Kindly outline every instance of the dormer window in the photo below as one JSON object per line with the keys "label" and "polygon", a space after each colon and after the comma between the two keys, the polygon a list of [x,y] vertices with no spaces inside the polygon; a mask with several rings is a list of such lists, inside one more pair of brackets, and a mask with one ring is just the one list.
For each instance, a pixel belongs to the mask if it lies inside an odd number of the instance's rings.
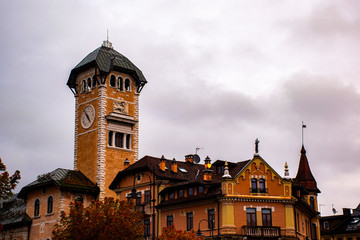
{"label": "dormer window", "polygon": [[194,188],[193,187],[189,187],[187,190],[188,195],[187,193],[188,196],[193,196],[194,194]]}
{"label": "dormer window", "polygon": [[184,189],[179,189],[178,192],[178,198],[180,198],[184,197]]}
{"label": "dormer window", "polygon": [[200,194],[204,192],[204,187],[202,186],[198,186],[198,194]]}
{"label": "dormer window", "polygon": [[131,88],[130,81],[127,77],[125,80],[125,90],[127,91],[131,91]]}

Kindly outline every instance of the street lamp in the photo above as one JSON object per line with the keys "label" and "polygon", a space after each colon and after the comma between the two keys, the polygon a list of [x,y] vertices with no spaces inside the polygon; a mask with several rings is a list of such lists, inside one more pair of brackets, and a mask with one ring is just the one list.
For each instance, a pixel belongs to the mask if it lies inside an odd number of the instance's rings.
{"label": "street lamp", "polygon": [[205,221],[209,223],[210,227],[210,237],[213,237],[213,231],[215,224],[215,220],[213,219],[209,220],[212,222],[208,222],[210,221],[206,219],[202,219],[202,221],[201,219],[198,225],[198,230],[196,234],[198,236],[203,236],[202,232],[201,234],[200,226],[201,222]]}
{"label": "street lamp", "polygon": [[[131,193],[126,197],[129,199],[136,199],[138,196],[135,185],[135,180],[140,177],[141,174],[145,175],[149,178],[150,182],[150,210],[152,207],[152,239],[155,240],[155,201],[156,203],[155,194],[155,177],[153,174],[153,180],[150,175],[146,173],[138,173],[134,176],[133,187]],[[152,200],[151,197],[151,191],[153,194]]]}

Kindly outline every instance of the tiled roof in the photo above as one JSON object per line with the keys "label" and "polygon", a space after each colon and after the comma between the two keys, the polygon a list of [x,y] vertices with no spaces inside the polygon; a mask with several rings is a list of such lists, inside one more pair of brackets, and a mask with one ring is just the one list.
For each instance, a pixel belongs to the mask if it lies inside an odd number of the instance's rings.
{"label": "tiled roof", "polygon": [[29,190],[36,188],[41,186],[54,184],[62,189],[72,190],[76,191],[85,192],[90,192],[96,194],[99,192],[99,188],[83,174],[79,171],[77,171],[66,169],[59,168],[51,172],[38,176],[37,180],[36,180],[22,188],[19,194],[19,197],[24,197]]}
{"label": "tiled roof", "polygon": [[1,208],[0,209],[0,224],[4,226],[4,229],[7,229],[14,225],[19,226],[28,226],[30,225],[32,220],[31,219],[26,213],[26,205],[24,200],[19,198],[18,199],[16,195],[11,198],[3,203],[3,207]]}
{"label": "tiled roof", "polygon": [[295,178],[293,179],[294,181],[294,186],[301,185],[304,187],[308,190],[319,192],[321,191],[317,188],[317,183],[311,172],[308,160],[306,156],[306,151],[303,145],[302,147],[300,160],[297,174]]}
{"label": "tiled roof", "polygon": [[[154,173],[157,179],[164,179],[173,181],[173,184],[177,184],[175,183],[181,184],[193,182],[206,183],[203,179],[204,172],[202,171],[205,169],[204,164],[199,164],[180,161],[176,161],[178,168],[177,174],[171,171],[171,166],[174,160],[165,159],[166,170],[162,171],[159,166],[160,158],[150,156],[146,156],[141,159],[130,166],[124,170],[119,172],[111,184],[109,188],[113,190],[117,189],[117,184],[121,179],[121,178],[130,174],[134,175],[142,171],[149,171]],[[233,177],[239,171],[247,164],[249,160],[237,163],[230,163],[229,168],[230,173]],[[225,163],[225,161],[219,160],[213,164],[211,168],[213,171],[213,179],[212,183],[219,182],[223,174],[224,173],[218,174],[215,172],[216,165],[220,165]]]}
{"label": "tiled roof", "polygon": [[140,69],[139,69],[127,58],[115,50],[109,47],[101,46],[89,54],[78,64],[73,68],[70,74],[67,84],[70,88],[75,88],[76,84],[75,80],[78,73],[95,66],[99,69],[102,74],[107,74],[113,69],[122,71],[131,75],[135,78],[139,85],[146,85],[147,81],[142,73]]}

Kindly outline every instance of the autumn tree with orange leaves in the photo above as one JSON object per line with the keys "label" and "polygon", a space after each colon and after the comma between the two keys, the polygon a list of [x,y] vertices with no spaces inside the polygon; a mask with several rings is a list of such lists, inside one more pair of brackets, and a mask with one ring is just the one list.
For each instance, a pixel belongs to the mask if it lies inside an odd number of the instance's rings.
{"label": "autumn tree with orange leaves", "polygon": [[0,201],[1,199],[5,200],[9,198],[13,195],[13,191],[17,185],[21,177],[20,178],[20,173],[17,169],[14,174],[10,176],[10,175],[6,170],[6,166],[2,161],[0,157]]}
{"label": "autumn tree with orange leaves", "polygon": [[144,229],[142,222],[144,216],[139,212],[134,210],[134,206],[130,203],[123,201],[115,200],[112,198],[105,198],[105,201],[93,201],[86,209],[81,202],[70,203],[70,211],[68,215],[63,212],[61,213],[60,222],[55,225],[53,232],[53,240],[81,240],[85,239],[108,240],[132,240],[143,239]]}

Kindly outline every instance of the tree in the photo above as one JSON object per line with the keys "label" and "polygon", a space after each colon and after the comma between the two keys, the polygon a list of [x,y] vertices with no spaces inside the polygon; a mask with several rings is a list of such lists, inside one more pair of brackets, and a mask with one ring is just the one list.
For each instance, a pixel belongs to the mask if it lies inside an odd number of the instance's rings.
{"label": "tree", "polygon": [[156,238],[158,239],[156,240],[175,240],[173,239],[180,240],[201,240],[204,238],[202,237],[198,237],[194,231],[195,230],[188,232],[181,230],[176,230],[174,226],[172,225],[168,227],[164,227],[160,236]]}
{"label": "tree", "polygon": [[63,212],[61,214],[59,223],[55,225],[53,232],[53,240],[78,240],[86,239],[109,240],[113,240],[117,239],[122,240],[134,240],[143,238],[144,230],[143,224],[140,223],[143,219],[143,215],[139,212],[134,210],[133,205],[124,201],[115,200],[112,198],[105,198],[105,201],[93,201],[89,206],[85,208],[82,203],[78,201],[70,204],[70,211],[68,215]]}
{"label": "tree", "polygon": [[1,199],[5,200],[9,198],[13,195],[13,191],[17,185],[21,177],[20,175],[20,171],[16,170],[14,174],[11,177],[10,175],[6,170],[6,166],[2,161],[0,157],[0,199]]}

